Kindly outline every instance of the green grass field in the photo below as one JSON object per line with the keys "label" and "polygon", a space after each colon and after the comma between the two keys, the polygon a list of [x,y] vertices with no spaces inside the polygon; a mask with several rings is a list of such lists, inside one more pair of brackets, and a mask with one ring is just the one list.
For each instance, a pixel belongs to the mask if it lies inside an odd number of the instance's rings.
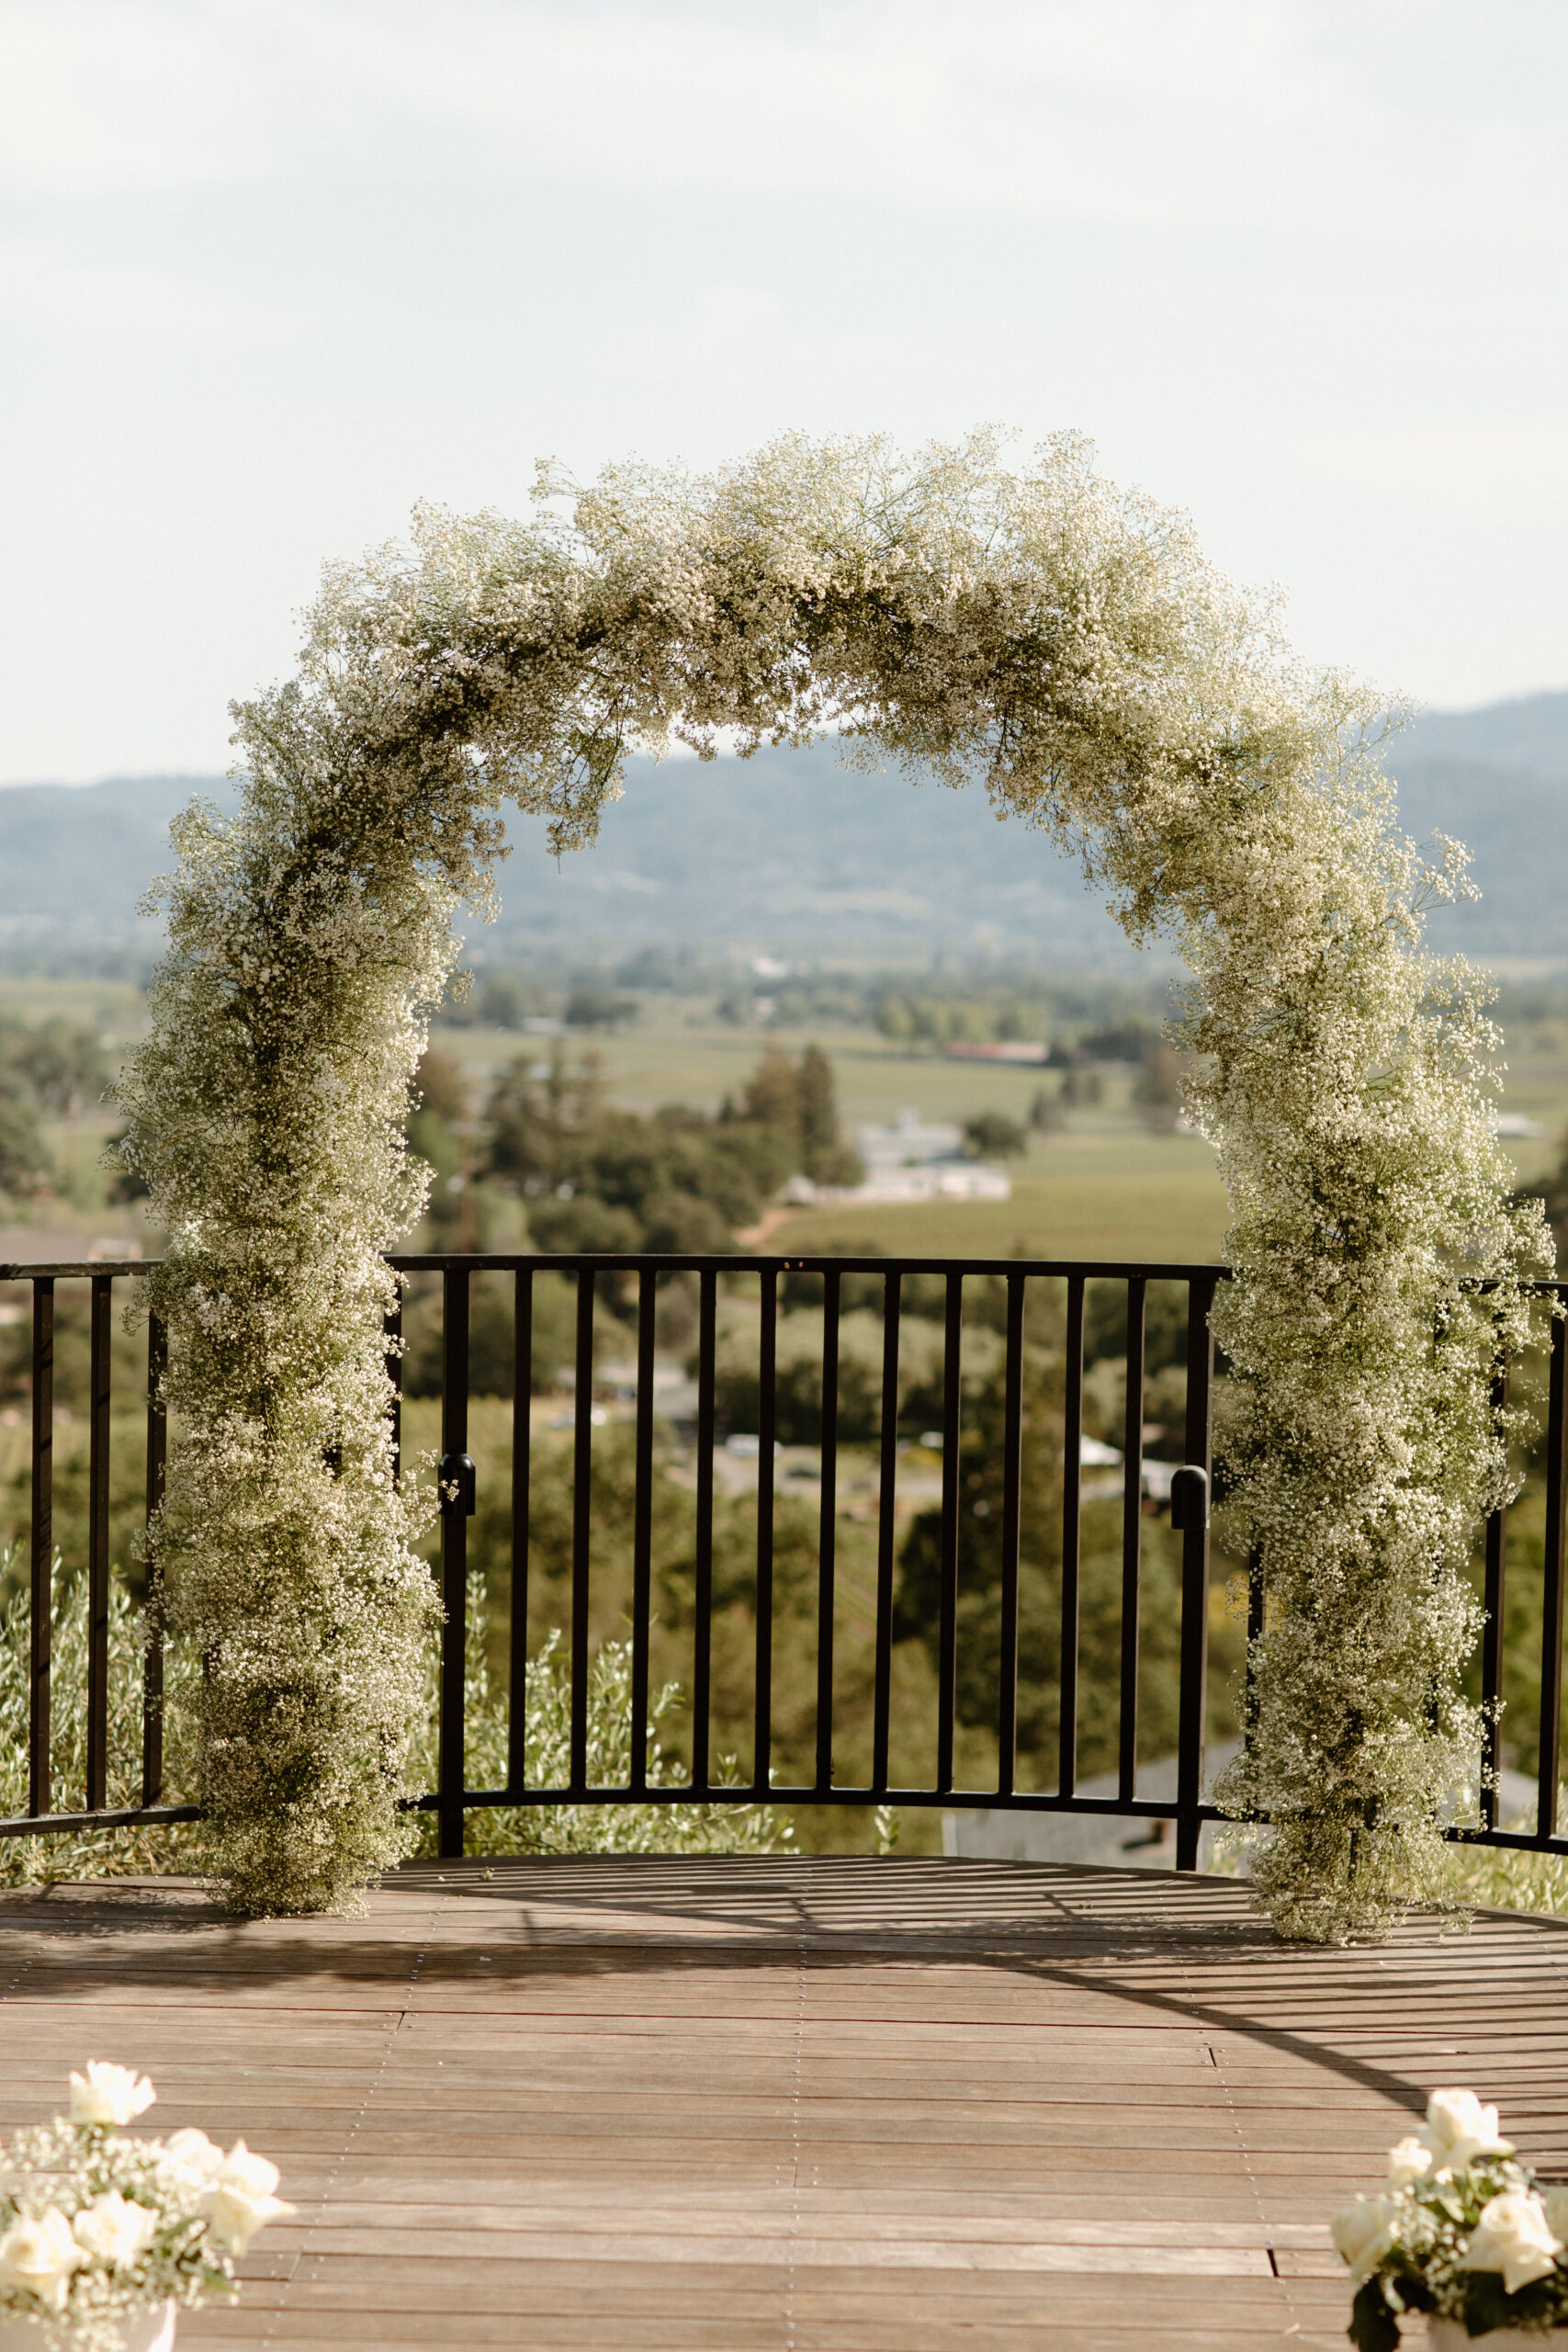
{"label": "green grass field", "polygon": [[1132,1133],[1122,1136],[1069,1136],[1033,1145],[1008,1203],[961,1203],[816,1211],[797,1216],[769,1236],[768,1249],[810,1254],[872,1241],[882,1253],[903,1256],[1009,1256],[1219,1262],[1226,1220],[1225,1196],[1209,1149],[1197,1139]]}
{"label": "green grass field", "polygon": [[[1198,1262],[1221,1258],[1227,1207],[1212,1151],[1199,1138],[1147,1133],[1132,1101],[1134,1071],[1113,1065],[1103,1069],[1104,1101],[1097,1108],[1069,1113],[1062,1132],[1032,1139],[1026,1161],[1013,1163],[1014,1194],[1009,1203],[825,1210],[800,1214],[769,1234],[769,1249],[808,1253],[869,1241],[889,1254],[1083,1257]],[[738,1095],[769,1042],[797,1052],[812,1032],[732,1028],[701,1017],[687,1001],[651,997],[636,1025],[595,1043],[612,1101],[641,1113],[677,1100],[716,1109],[726,1094]],[[891,1120],[902,1108],[956,1122],[990,1109],[1024,1121],[1038,1088],[1055,1086],[1055,1077],[1034,1069],[948,1061],[934,1052],[892,1046],[873,1030],[822,1028],[815,1036],[833,1063],[844,1129]],[[1543,1023],[1512,1050],[1504,1105],[1541,1124],[1544,1136],[1506,1144],[1523,1182],[1542,1178],[1556,1160],[1568,1114],[1568,1035]],[[543,1060],[551,1044],[488,1032],[445,1030],[438,1042],[464,1060],[480,1099],[491,1078],[521,1052]]]}
{"label": "green grass field", "polygon": [[[1134,1073],[1123,1066],[1105,1069],[1102,1104],[1069,1114],[1062,1132],[1032,1138],[1027,1160],[1013,1163],[1015,1193],[1009,1203],[803,1212],[770,1235],[770,1248],[807,1252],[869,1241],[891,1254],[1083,1257],[1201,1261],[1221,1256],[1227,1210],[1211,1151],[1197,1138],[1147,1133],[1131,1099]],[[612,1101],[640,1113],[674,1101],[715,1110],[726,1095],[738,1095],[768,1043],[797,1052],[813,1032],[734,1027],[715,1020],[706,1002],[648,994],[633,1026],[594,1042]],[[987,1110],[1026,1121],[1035,1091],[1056,1080],[1034,1069],[948,1061],[933,1051],[896,1046],[871,1029],[823,1027],[814,1035],[832,1060],[845,1131],[913,1109],[927,1117],[961,1121]],[[1509,1042],[1505,1108],[1540,1123],[1542,1136],[1506,1143],[1522,1181],[1538,1181],[1556,1161],[1568,1116],[1568,1023],[1540,1020]],[[0,1012],[31,1022],[57,1014],[96,1028],[121,1050],[145,1029],[145,1001],[128,982],[19,978],[0,981]],[[96,1158],[115,1121],[102,1111],[49,1131],[66,1185],[65,1202],[50,1208],[17,1207],[12,1216],[58,1222],[62,1207],[90,1217],[104,1196]],[[436,1042],[468,1069],[476,1114],[495,1075],[519,1056],[546,1059],[552,1042],[498,1031],[442,1027]]]}

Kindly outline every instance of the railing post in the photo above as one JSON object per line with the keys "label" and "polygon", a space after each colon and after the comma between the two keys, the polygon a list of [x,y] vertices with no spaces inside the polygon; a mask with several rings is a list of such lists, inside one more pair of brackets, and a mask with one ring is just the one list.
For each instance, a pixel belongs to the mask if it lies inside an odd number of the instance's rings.
{"label": "railing post", "polygon": [[88,1657],[87,1662],[85,1807],[90,1811],[102,1809],[107,1802],[109,1560],[109,1459],[111,1418],[112,1276],[94,1276],[90,1295]]}
{"label": "railing post", "polygon": [[1007,1278],[1006,1349],[1004,1378],[1003,1486],[998,1726],[998,1795],[1005,1798],[1013,1794],[1016,1781],[1019,1656],[1019,1608],[1023,1400],[1022,1391],[1025,1279],[1010,1273]]}
{"label": "railing post", "polygon": [[[1482,1681],[1483,1726],[1482,1784],[1479,1793],[1482,1825],[1491,1831],[1498,1826],[1497,1770],[1501,1760],[1499,1737],[1503,1679],[1506,1548],[1506,1507],[1501,1503],[1489,1516],[1485,1527]],[[1495,1419],[1500,1420],[1507,1401],[1507,1365],[1501,1357],[1495,1367],[1490,1400]]]}
{"label": "railing post", "polygon": [[891,1668],[896,1561],[896,1504],[901,1306],[901,1274],[888,1272],[884,1279],[884,1326],[878,1510],[877,1577],[874,1675],[873,1789],[879,1795],[887,1787],[891,1691]]}
{"label": "railing post", "polygon": [[469,1272],[466,1268],[447,1268],[444,1273],[442,1443],[441,1577],[445,1621],[442,1632],[438,1747],[438,1850],[443,1859],[461,1856],[464,1845],[467,1548],[467,1521],[472,1504],[469,1492],[446,1493],[463,1475],[459,1465],[467,1463],[468,1423]]}
{"label": "railing post", "polygon": [[520,1793],[526,1777],[526,1699],[528,1615],[528,1564],[530,1530],[533,1281],[532,1270],[522,1268],[514,1274],[514,1319],[510,1611],[508,1790]]}
{"label": "railing post", "polygon": [[[1561,1699],[1565,1568],[1565,1537],[1568,1522],[1564,1487],[1568,1471],[1568,1322],[1559,1311],[1552,1320],[1547,1429],[1547,1478],[1540,1700],[1537,1835],[1542,1839],[1556,1836],[1561,1752]],[[1559,1291],[1553,1304],[1562,1306],[1564,1295]]]}
{"label": "railing post", "polygon": [[[144,1619],[142,1754],[142,1805],[150,1808],[161,1802],[163,1782],[164,1598],[160,1566],[150,1563]],[[164,1388],[167,1367],[167,1331],[164,1321],[155,1313],[149,1316],[148,1335],[145,1514],[149,1527],[164,1504],[166,1476],[167,1419]]]}
{"label": "railing post", "polygon": [[956,1690],[956,1635],[959,1545],[963,1274],[952,1271],[946,1275],[943,1351],[941,1566],[937,1690],[937,1792],[947,1792],[953,1785]]}
{"label": "railing post", "polygon": [[692,1722],[692,1785],[705,1793],[709,1783],[713,1584],[714,1469],[716,1419],[716,1274],[710,1270],[699,1272],[696,1460],[694,1600],[694,1620]]}
{"label": "railing post", "polygon": [[647,1791],[653,1490],[653,1392],[656,1328],[656,1275],[646,1268],[638,1276],[638,1304],[634,1490],[630,1786],[639,1796]]}
{"label": "railing post", "polygon": [[1082,1405],[1085,1305],[1085,1277],[1077,1273],[1068,1280],[1065,1374],[1062,1556],[1059,1671],[1058,1793],[1066,1799],[1075,1794],[1077,1772],[1080,1597]]}
{"label": "railing post", "polygon": [[1199,1815],[1204,1776],[1209,1566],[1208,1487],[1212,1470],[1212,1398],[1213,1346],[1210,1317],[1216,1285],[1213,1277],[1190,1282],[1184,1467],[1202,1473],[1202,1494],[1186,1512],[1182,1548],[1177,1838],[1176,1869],[1196,1871],[1201,1823]]}
{"label": "railing post", "polygon": [[51,1790],[52,1577],[52,1461],[54,1282],[51,1277],[35,1277],[33,1286],[31,1453],[30,1670],[28,1809],[35,1815],[50,1811]]}
{"label": "railing post", "polygon": [[1118,1754],[1118,1792],[1121,1803],[1132,1804],[1136,1793],[1141,1601],[1143,1419],[1145,1378],[1146,1280],[1133,1276],[1127,1283],[1126,1358],[1123,1438],[1123,1519]]}
{"label": "railing post", "polygon": [[753,1770],[753,1784],[761,1792],[771,1785],[773,1637],[774,1500],[778,1267],[776,1261],[761,1272],[759,1374],[759,1426]]}
{"label": "railing post", "polygon": [[830,1272],[824,1276],[824,1311],[818,1537],[818,1571],[816,1783],[820,1790],[831,1789],[833,1778],[833,1738],[835,1644],[837,1478],[841,1275]]}
{"label": "railing post", "polygon": [[573,1477],[570,1682],[569,1775],[571,1791],[581,1793],[587,1785],[587,1731],[590,1664],[590,1611],[593,1336],[594,1332],[594,1271],[588,1265],[578,1272],[573,1438]]}

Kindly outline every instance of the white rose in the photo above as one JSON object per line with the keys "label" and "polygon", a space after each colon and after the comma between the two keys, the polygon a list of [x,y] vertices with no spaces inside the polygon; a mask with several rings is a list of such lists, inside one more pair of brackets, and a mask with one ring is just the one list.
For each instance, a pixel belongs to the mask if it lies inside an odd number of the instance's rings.
{"label": "white rose", "polygon": [[1461,2171],[1479,2155],[1513,2154],[1513,2145],[1498,2135],[1498,2109],[1483,2106],[1473,2092],[1461,2089],[1433,2091],[1428,2101],[1426,2127],[1419,2137],[1430,2152],[1436,2170]]}
{"label": "white rose", "polygon": [[144,2253],[158,2231],[158,2217],[145,2206],[128,2200],[117,2190],[104,2193],[74,2216],[72,2226],[78,2244],[89,2256],[96,2256],[116,2267],[130,2267]]}
{"label": "white rose", "polygon": [[242,2139],[223,2160],[205,2199],[213,2235],[236,2254],[243,2256],[252,2237],[264,2226],[294,2211],[293,2206],[273,2196],[279,2177],[277,2168],[267,2160],[248,2151]]}
{"label": "white rose", "polygon": [[1427,2177],[1432,2169],[1433,2156],[1420,2138],[1411,2135],[1395,2143],[1388,2153],[1388,2184],[1391,2189],[1399,2189]]}
{"label": "white rose", "polygon": [[1399,2210],[1393,2200],[1384,2196],[1371,2199],[1360,2199],[1334,2215],[1330,2230],[1335,2249],[1350,2271],[1352,2287],[1359,2288],[1372,2276],[1394,2241],[1393,2224]]}
{"label": "white rose", "polygon": [[204,2132],[194,2127],[185,2127],[172,2134],[164,2143],[167,2154],[178,2165],[204,2181],[213,2179],[225,2163],[222,2152]]}
{"label": "white rose", "polygon": [[153,2102],[156,2095],[147,2076],[138,2076],[133,2070],[103,2062],[88,2062],[85,2076],[73,2073],[70,2079],[71,2093],[70,2120],[75,2124],[120,2125],[130,2122]]}
{"label": "white rose", "polygon": [[1548,2187],[1539,2190],[1549,2228],[1560,2238],[1568,2241],[1568,2188]]}
{"label": "white rose", "polygon": [[64,2311],[72,2273],[83,2263],[84,2256],[63,2214],[52,2208],[38,2219],[19,2218],[0,2238],[0,2286],[26,2290],[56,2312]]}
{"label": "white rose", "polygon": [[1462,2269],[1501,2272],[1506,2293],[1515,2295],[1524,2285],[1551,2274],[1563,2247],[1562,2241],[1554,2235],[1540,2197],[1529,2191],[1509,2191],[1492,2199],[1483,2210],[1467,2250],[1456,2267]]}

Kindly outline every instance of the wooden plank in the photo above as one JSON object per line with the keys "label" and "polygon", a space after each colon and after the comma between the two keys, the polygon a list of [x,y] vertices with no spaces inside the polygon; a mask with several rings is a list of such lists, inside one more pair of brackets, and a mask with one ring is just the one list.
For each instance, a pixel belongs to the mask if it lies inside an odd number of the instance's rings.
{"label": "wooden plank", "polygon": [[1437,2082],[1462,2082],[1504,2103],[1521,2146],[1568,2143],[1568,2023],[1561,1998],[1568,1929],[1556,1921],[1485,1921],[1467,1941],[1406,1929],[1384,1952],[1301,1951],[1271,1942],[1234,1883],[890,1858],[630,1857],[411,1867],[373,1895],[365,1919],[234,1923],[181,1883],[135,1882],[0,1896],[10,1994],[0,1999],[0,2129],[54,2110],[66,2072],[92,2054],[137,2064],[161,2085],[155,2121],[243,2134],[281,2162],[299,2214],[247,2264],[247,2305],[183,2321],[182,2340],[254,2346],[481,2345],[739,2352],[1023,2352],[1047,2335],[1054,2352],[1139,2352],[1152,2331],[1179,2352],[1340,2345],[1348,2299],[1326,2243],[1327,2212],[1382,2172],[1382,2154]]}

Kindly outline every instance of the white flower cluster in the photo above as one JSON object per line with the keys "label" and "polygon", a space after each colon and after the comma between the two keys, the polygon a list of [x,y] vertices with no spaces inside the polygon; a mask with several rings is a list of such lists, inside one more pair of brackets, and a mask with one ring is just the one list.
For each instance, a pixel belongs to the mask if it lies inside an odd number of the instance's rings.
{"label": "white flower cluster", "polygon": [[1393,2352],[1401,2314],[1420,2310],[1463,2323],[1473,2335],[1508,2327],[1543,2332],[1568,2316],[1568,2270],[1560,2267],[1568,2250],[1568,2188],[1539,2187],[1499,2131],[1498,2110],[1464,2088],[1432,2093],[1423,2131],[1400,2141],[1389,2151],[1387,2192],[1358,2200],[1334,2215],[1331,2236],[1358,2298],[1350,2335],[1362,2352]]}
{"label": "white flower cluster", "polygon": [[130,2068],[93,2061],[82,2075],[72,2075],[70,2118],[14,2136],[0,2168],[0,2312],[32,2316],[88,2352],[120,2341],[119,2325],[130,2312],[170,2302],[188,2305],[233,2295],[233,2258],[243,2256],[257,2231],[295,2210],[276,2196],[278,2170],[239,2142],[226,2154],[193,2127],[177,2131],[165,2141],[121,2140],[115,2133],[154,2102],[152,2085]]}
{"label": "white flower cluster", "polygon": [[561,512],[567,487],[545,473],[533,526],[419,511],[413,548],[329,571],[297,681],[239,710],[244,799],[231,826],[197,808],[184,819],[152,1034],[126,1079],[127,1146],[173,1238],[153,1295],[169,1321],[178,1434],[154,1557],[201,1657],[207,1786],[237,1905],[271,1909],[337,1903],[397,1848],[398,1759],[428,1602],[385,1446],[379,1253],[418,1209],[399,1132],[423,1021],[453,958],[449,916],[463,898],[487,908],[502,799],[547,816],[558,849],[591,842],[631,744],[798,741],[833,727],[852,752],[983,785],[996,807],[1076,849],[1134,939],[1164,932],[1195,975],[1183,1039],[1199,1058],[1190,1110],[1220,1148],[1235,1218],[1216,1328],[1230,1358],[1231,1538],[1260,1556],[1269,1598],[1229,1806],[1263,1823],[1253,1883],[1284,1932],[1330,1938],[1374,1930],[1435,1885],[1448,1792],[1473,1778],[1478,1726],[1458,1681],[1474,1616],[1461,1568],[1476,1519],[1506,1487],[1506,1431],[1491,1398],[1495,1360],[1527,1329],[1519,1279],[1550,1262],[1540,1215],[1509,1207],[1509,1174],[1489,1131],[1482,991],[1420,952],[1422,905],[1464,887],[1457,853],[1435,874],[1400,837],[1371,741],[1379,698],[1291,660],[1269,606],[1238,594],[1208,566],[1186,522],[1098,478],[1086,444],[1064,435],[1015,474],[987,435],[905,462],[882,440],[817,443],[794,435],[706,480],[615,468]]}

